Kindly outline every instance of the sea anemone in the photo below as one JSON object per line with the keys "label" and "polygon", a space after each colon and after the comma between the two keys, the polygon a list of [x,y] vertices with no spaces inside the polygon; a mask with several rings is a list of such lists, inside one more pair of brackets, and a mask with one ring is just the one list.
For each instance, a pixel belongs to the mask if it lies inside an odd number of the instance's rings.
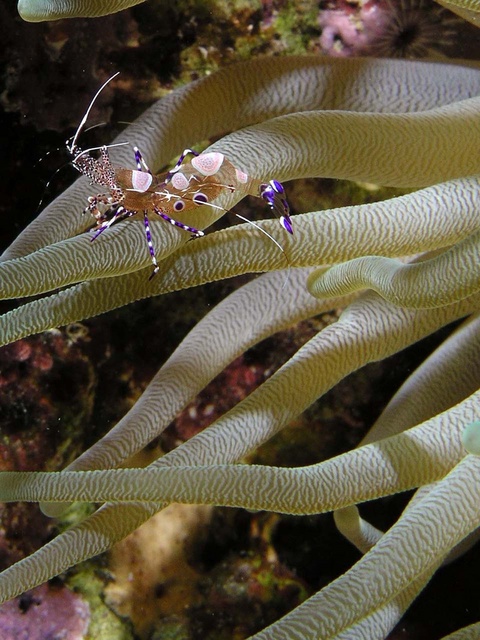
{"label": "sea anemone", "polygon": [[330,55],[343,56],[355,55],[394,58],[435,58],[453,54],[458,47],[459,32],[465,22],[431,0],[381,0],[377,2],[358,3],[358,6],[340,3],[334,8],[328,8],[320,11],[319,22],[322,32],[320,39],[322,50]]}
{"label": "sea anemone", "polygon": [[[83,178],[47,208],[5,252],[0,268],[0,287],[4,297],[32,296],[54,290],[0,317],[2,344],[45,329],[89,317],[142,298],[247,272],[269,271],[226,298],[195,327],[159,371],[136,406],[110,432],[66,469],[57,473],[0,473],[0,500],[44,501],[46,511],[54,512],[73,500],[107,502],[94,513],[0,575],[1,600],[6,600],[112,546],[170,501],[205,503],[300,514],[338,510],[337,525],[366,554],[349,571],[254,638],[384,638],[451,550],[479,525],[480,457],[467,453],[461,441],[464,428],[480,419],[477,339],[480,282],[474,254],[479,249],[478,172],[480,71],[456,65],[407,61],[286,57],[260,59],[230,67],[174,92],[148,110],[122,137],[136,141],[153,167],[160,167],[185,145],[236,128],[209,148],[224,153],[235,165],[261,180],[322,176],[366,181],[414,189],[411,193],[383,202],[304,214],[294,217],[295,234],[284,246],[292,269],[285,287],[284,256],[262,233],[242,225],[189,242],[182,231],[159,222],[153,230],[161,271],[150,283],[141,222],[121,222],[92,244],[83,232],[86,222],[79,213],[91,188]],[[387,412],[388,420],[380,418],[369,443],[325,462],[294,469],[236,463],[279,430],[346,375],[369,362],[385,358],[451,322],[472,315],[437,354],[397,400],[402,409]],[[181,408],[239,353],[283,327],[339,305],[346,306],[338,321],[319,332],[262,385],[210,427],[144,469],[116,468],[160,433]],[[420,486],[397,523],[383,535],[359,518],[354,504]],[[210,209],[197,213],[196,226],[206,228],[219,213]],[[403,266],[387,260],[426,252],[418,264]],[[225,209],[245,195],[239,190],[217,199]],[[276,220],[258,223],[281,242]],[[115,161],[127,164],[122,146]],[[376,287],[359,295],[355,288]]]}
{"label": "sea anemone", "polygon": [[458,39],[458,30],[462,21],[431,0],[386,0],[376,33],[372,34],[370,43],[360,51],[360,55],[372,55],[378,57],[390,57],[415,58],[434,57],[439,54],[443,55],[454,48]]}

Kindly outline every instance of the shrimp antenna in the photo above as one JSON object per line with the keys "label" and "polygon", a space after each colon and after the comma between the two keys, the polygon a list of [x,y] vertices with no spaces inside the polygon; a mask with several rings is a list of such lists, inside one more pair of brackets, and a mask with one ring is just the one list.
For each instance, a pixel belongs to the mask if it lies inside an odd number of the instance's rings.
{"label": "shrimp antenna", "polygon": [[115,74],[105,81],[101,87],[98,90],[91,101],[81,121],[70,145],[67,145],[67,150],[73,155],[76,148],[76,143],[77,139],[81,132],[89,116],[91,110],[96,100],[105,87],[116,77],[118,76],[120,72],[116,72]]}
{"label": "shrimp antenna", "polygon": [[235,214],[238,218],[250,224],[258,230],[267,236],[280,250],[284,255],[287,264],[289,269],[285,280],[283,284],[282,289],[283,290],[287,284],[290,276],[290,270],[291,266],[287,254],[284,249],[280,244],[274,237],[261,227],[253,221],[248,219],[237,213]]}
{"label": "shrimp antenna", "polygon": [[[270,234],[265,230],[253,221],[237,213],[231,212],[237,217],[243,221],[251,225],[270,239],[279,249],[284,255],[288,266],[290,266],[287,255],[284,249],[280,243]],[[230,211],[212,203],[202,203],[202,206],[209,206],[227,213]]]}
{"label": "shrimp antenna", "polygon": [[115,143],[108,145],[104,145],[88,148],[90,149],[83,150],[78,153],[75,157],[74,161],[76,162],[81,156],[87,154],[92,151],[96,151],[102,149],[108,149],[116,147],[130,145],[130,142],[126,141],[124,142]]}
{"label": "shrimp antenna", "polygon": [[270,234],[265,230],[253,221],[237,213],[235,213],[235,214],[238,218],[251,225],[268,237],[285,255],[286,257],[285,251],[278,241]]}

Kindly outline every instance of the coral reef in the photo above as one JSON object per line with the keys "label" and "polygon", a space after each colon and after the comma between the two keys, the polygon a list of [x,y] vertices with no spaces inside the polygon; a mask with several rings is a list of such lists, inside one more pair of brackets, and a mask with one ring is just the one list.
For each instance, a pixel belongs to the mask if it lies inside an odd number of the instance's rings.
{"label": "coral reef", "polygon": [[[319,24],[322,30],[320,45],[323,52],[330,55],[343,56],[353,55],[366,56],[412,58],[459,56],[458,49],[459,34],[466,29],[466,23],[438,5],[432,0],[380,0],[376,2],[362,2],[354,3],[341,1],[327,4],[328,8],[321,11],[319,15]],[[478,39],[474,29],[468,31],[471,38]]]}
{"label": "coral reef", "polygon": [[90,417],[92,409],[94,376],[91,362],[78,346],[70,341],[67,331],[52,331],[41,336],[21,340],[0,350],[0,414],[2,418],[2,442],[0,448],[2,470],[14,469],[35,470],[42,468],[56,468],[75,455],[81,445],[78,426]]}
{"label": "coral reef", "polygon": [[[94,0],[90,0],[82,2],[78,0],[69,0],[61,2],[57,0],[18,0],[18,11],[25,20],[32,21],[40,21],[71,17],[89,17],[100,16],[120,11],[126,8],[140,3],[145,0],[111,0],[111,2],[100,5]],[[457,11],[463,18],[476,20],[475,13],[480,12],[480,6],[478,0],[439,0],[440,4],[446,5],[453,11]]]}
{"label": "coral reef", "polygon": [[115,546],[111,553],[109,566],[113,576],[105,591],[105,597],[107,604],[123,617],[127,617],[131,620],[136,633],[142,638],[150,638],[152,630],[162,618],[181,617],[195,604],[199,601],[199,573],[190,566],[189,558],[192,554],[192,547],[199,545],[211,518],[211,507],[190,505],[171,505],[161,512],[157,514],[130,536]]}
{"label": "coral reef", "polygon": [[90,618],[89,606],[80,597],[64,587],[42,585],[17,600],[3,604],[0,608],[0,625],[3,640],[17,640],[22,637],[31,640],[44,640],[48,638],[61,638],[65,640],[83,640],[88,629]]}
{"label": "coral reef", "polygon": [[[31,471],[60,468],[77,455],[84,445],[82,431],[78,427],[90,418],[92,411],[94,376],[91,362],[78,346],[70,341],[67,332],[52,331],[39,336],[25,339],[0,349],[0,417],[1,423],[0,466],[2,470],[22,469]],[[25,504],[12,505],[0,507],[1,529],[1,565],[5,567],[31,553],[48,540],[52,533],[52,523]]]}

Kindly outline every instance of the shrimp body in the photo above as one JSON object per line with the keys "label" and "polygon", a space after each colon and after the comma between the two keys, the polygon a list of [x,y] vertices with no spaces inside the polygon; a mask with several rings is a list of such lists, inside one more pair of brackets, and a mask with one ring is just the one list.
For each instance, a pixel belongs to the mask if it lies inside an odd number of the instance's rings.
{"label": "shrimp body", "polygon": [[122,204],[126,209],[139,211],[160,209],[166,214],[174,216],[182,212],[191,212],[199,206],[209,205],[225,190],[233,192],[240,186],[245,190],[253,192],[260,189],[261,182],[238,169],[220,152],[210,152],[197,155],[189,162],[182,164],[177,170],[155,175],[141,170],[115,169],[116,184],[123,192]]}
{"label": "shrimp body", "polygon": [[[159,271],[152,240],[148,215],[152,212],[171,224],[188,232],[194,237],[204,236],[203,231],[177,220],[176,215],[193,211],[203,206],[218,208],[213,202],[224,190],[232,192],[241,187],[244,193],[251,193],[263,198],[278,216],[286,232],[293,233],[289,210],[283,187],[276,179],[264,184],[236,167],[220,152],[205,152],[200,154],[190,149],[185,149],[172,170],[156,175],[151,172],[138,148],[134,147],[136,166],[134,170],[121,167],[114,167],[110,159],[108,147],[82,150],[76,142],[87,120],[90,111],[96,99],[105,86],[119,74],[115,74],[100,87],[90,104],[71,142],[67,143],[67,150],[71,154],[73,166],[94,184],[105,187],[107,191],[89,197],[86,209],[97,221],[92,241],[119,220],[142,214],[147,242],[154,269],[151,278]],[[280,244],[269,234],[254,223],[239,216],[262,231],[283,251]],[[99,158],[92,157],[91,151],[100,150]],[[185,161],[188,155],[194,156],[190,161]]]}

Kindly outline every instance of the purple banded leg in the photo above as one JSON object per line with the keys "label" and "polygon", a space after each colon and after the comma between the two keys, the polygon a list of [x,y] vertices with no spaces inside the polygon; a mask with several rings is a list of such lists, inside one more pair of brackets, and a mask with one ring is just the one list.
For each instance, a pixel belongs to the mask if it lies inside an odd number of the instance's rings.
{"label": "purple banded leg", "polygon": [[92,230],[95,231],[94,236],[90,239],[92,243],[101,233],[102,233],[106,230],[114,223],[118,220],[120,216],[127,217],[136,213],[128,211],[122,207],[118,207],[111,218],[102,223],[99,228]]}
{"label": "purple banded leg", "polygon": [[150,281],[159,271],[159,267],[156,259],[155,252],[151,235],[148,217],[146,211],[143,212],[144,218],[144,225],[146,237],[151,259],[154,267],[153,271],[149,278]]}
{"label": "purple banded leg", "polygon": [[176,173],[183,163],[187,155],[191,154],[195,156],[199,156],[199,153],[191,149],[187,148],[182,153],[177,161],[176,165],[168,172],[165,179],[165,183],[168,183],[171,179],[174,173]]}
{"label": "purple banded leg", "polygon": [[173,225],[191,233],[195,237],[201,237],[205,235],[204,232],[181,222],[175,220],[166,214],[160,209],[155,206],[153,208],[154,212],[158,215],[163,219]]}
{"label": "purple banded leg", "polygon": [[293,228],[290,216],[290,209],[287,201],[285,192],[282,184],[275,179],[266,184],[260,185],[260,195],[268,204],[274,213],[279,216],[281,224],[288,233],[293,234]]}
{"label": "purple banded leg", "polygon": [[143,171],[143,170],[151,174],[152,173],[149,168],[144,159],[139,149],[135,145],[134,149],[135,159],[138,171]]}

